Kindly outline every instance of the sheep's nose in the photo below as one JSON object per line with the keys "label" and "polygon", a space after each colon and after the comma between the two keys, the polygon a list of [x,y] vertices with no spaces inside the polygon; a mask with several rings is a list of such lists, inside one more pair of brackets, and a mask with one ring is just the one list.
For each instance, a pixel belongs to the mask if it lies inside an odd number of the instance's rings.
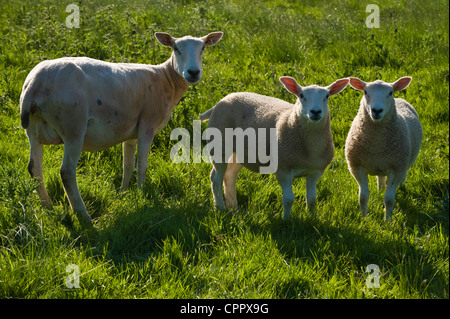
{"label": "sheep's nose", "polygon": [[378,119],[379,117],[380,119],[380,115],[383,111],[383,109],[377,108],[372,108],[371,110],[374,118]]}
{"label": "sheep's nose", "polygon": [[310,112],[312,116],[312,119],[320,119],[320,114],[323,112],[320,110],[311,110]]}
{"label": "sheep's nose", "polygon": [[188,68],[187,73],[193,78],[199,77],[198,76],[200,72],[200,70],[196,70],[189,69]]}

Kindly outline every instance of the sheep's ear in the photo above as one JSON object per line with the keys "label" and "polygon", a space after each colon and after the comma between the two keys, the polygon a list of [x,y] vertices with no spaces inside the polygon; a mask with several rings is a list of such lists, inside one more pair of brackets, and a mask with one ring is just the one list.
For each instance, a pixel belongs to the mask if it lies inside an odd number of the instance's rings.
{"label": "sheep's ear", "polygon": [[399,79],[393,83],[391,83],[391,87],[392,86],[394,91],[399,91],[404,89],[409,86],[410,82],[411,82],[412,78],[408,76],[407,76]]}
{"label": "sheep's ear", "polygon": [[157,32],[156,31],[155,36],[160,43],[165,46],[172,47],[173,47],[174,44],[176,39],[171,36],[170,34],[162,32]]}
{"label": "sheep's ear", "polygon": [[349,81],[350,84],[354,89],[363,91],[366,85],[366,82],[363,81],[358,78],[354,77],[350,77],[349,79],[350,83]]}
{"label": "sheep's ear", "polygon": [[287,76],[283,76],[279,78],[280,81],[288,91],[298,96],[302,90],[294,78]]}
{"label": "sheep's ear", "polygon": [[347,78],[343,79],[340,79],[336,81],[327,87],[327,89],[329,93],[330,96],[336,94],[340,93],[348,84],[349,83],[349,79]]}
{"label": "sheep's ear", "polygon": [[222,38],[223,34],[223,32],[219,31],[217,32],[213,32],[201,38],[205,44],[205,46],[211,46],[216,44]]}

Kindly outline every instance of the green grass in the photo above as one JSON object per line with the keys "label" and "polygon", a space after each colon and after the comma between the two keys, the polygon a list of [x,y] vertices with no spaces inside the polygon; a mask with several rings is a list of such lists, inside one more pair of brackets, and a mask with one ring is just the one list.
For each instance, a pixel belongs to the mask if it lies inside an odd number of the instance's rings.
{"label": "green grass", "polygon": [[[367,29],[365,5],[358,1],[236,1],[134,1],[131,5],[124,1],[80,1],[80,29],[65,28],[65,3],[58,1],[26,1],[0,1],[0,297],[7,298],[449,298],[449,165],[449,38],[448,34],[449,6],[447,1],[379,1],[380,29]],[[179,126],[192,131],[192,121],[230,92],[249,91],[278,97],[293,102],[294,98],[277,82],[280,75],[292,75],[303,85],[315,84],[326,85],[341,77],[356,76],[370,82],[378,78],[391,82],[404,75],[413,76],[412,84],[397,96],[407,99],[418,111],[424,130],[424,138],[420,154],[405,183],[398,189],[392,224],[383,221],[383,197],[372,177],[368,218],[362,218],[358,208],[357,185],[348,171],[344,155],[345,139],[361,97],[357,91],[348,88],[330,100],[335,158],[318,184],[318,208],[315,216],[306,213],[304,179],[294,182],[295,202],[291,219],[285,222],[281,218],[281,191],[274,176],[262,176],[243,170],[238,181],[239,211],[219,212],[214,209],[209,183],[210,164],[175,164],[170,161],[170,131]],[[169,57],[170,50],[157,44],[153,32],[164,31],[178,37],[187,34],[201,36],[216,30],[225,31],[224,39],[205,53],[203,78],[200,84],[190,88],[173,112],[171,121],[156,137],[150,155],[146,181],[142,192],[137,191],[135,177],[128,192],[119,193],[121,177],[121,145],[99,153],[83,153],[78,168],[78,183],[89,212],[95,219],[95,233],[84,234],[64,195],[59,173],[63,152],[63,146],[46,147],[44,155],[44,178],[55,207],[51,210],[42,208],[27,170],[29,149],[24,130],[20,127],[19,97],[26,75],[41,60],[66,56],[86,56],[116,62],[160,63]],[[76,263],[81,273],[79,289],[68,289],[65,284],[66,266]],[[365,270],[368,264],[377,264],[381,273],[379,289],[367,287]]]}

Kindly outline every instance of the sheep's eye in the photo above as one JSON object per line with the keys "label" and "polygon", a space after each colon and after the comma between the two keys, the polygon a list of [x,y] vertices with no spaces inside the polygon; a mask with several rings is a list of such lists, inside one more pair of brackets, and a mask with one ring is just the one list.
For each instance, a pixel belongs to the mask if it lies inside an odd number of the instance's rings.
{"label": "sheep's eye", "polygon": [[326,97],[327,100],[329,98],[329,94],[327,94]]}
{"label": "sheep's eye", "polygon": [[180,53],[179,49],[178,48],[174,46],[173,48],[174,52],[179,53]]}
{"label": "sheep's eye", "polygon": [[367,95],[367,91],[365,90],[364,89],[364,94]]}
{"label": "sheep's eye", "polygon": [[299,96],[301,99],[304,99],[304,96],[301,92]]}
{"label": "sheep's eye", "polygon": [[392,90],[391,93],[390,91],[388,95],[390,96],[394,95],[393,94]]}
{"label": "sheep's eye", "polygon": [[204,44],[200,52],[203,53],[204,49],[205,49],[205,45]]}

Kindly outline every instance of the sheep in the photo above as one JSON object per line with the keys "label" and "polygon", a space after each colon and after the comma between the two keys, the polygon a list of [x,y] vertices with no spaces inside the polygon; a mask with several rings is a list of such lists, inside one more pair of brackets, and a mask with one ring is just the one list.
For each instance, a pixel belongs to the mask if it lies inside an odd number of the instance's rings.
{"label": "sheep", "polygon": [[418,156],[423,135],[422,127],[415,109],[406,101],[400,98],[394,98],[394,92],[405,89],[411,83],[412,77],[403,77],[392,83],[387,83],[380,80],[368,83],[354,77],[350,77],[350,84],[353,88],[364,92],[358,112],[352,124],[346,140],[345,149],[345,154],[349,170],[359,186],[359,204],[363,216],[367,216],[367,209],[369,196],[368,179],[368,174],[377,176],[377,184],[378,190],[386,189],[384,197],[385,215],[385,220],[391,220],[395,197],[395,193],[398,186],[405,181],[408,169],[412,166]]}
{"label": "sheep", "polygon": [[166,33],[158,32],[154,35],[160,43],[173,49],[171,57],[162,64],[154,65],[123,63],[111,63],[84,57],[68,57],[40,62],[29,74],[24,83],[20,99],[21,123],[29,140],[30,152],[28,171],[40,184],[37,191],[43,206],[51,208],[52,204],[43,182],[42,163],[43,145],[64,143],[64,155],[60,172],[64,188],[72,208],[76,213],[83,226],[91,226],[92,222],[79,192],[76,180],[76,166],[82,151],[97,151],[106,149],[122,142],[123,148],[123,174],[121,190],[125,190],[128,186],[135,163],[135,153],[137,144],[137,184],[140,189],[144,183],[150,147],[154,137],[168,122],[172,111],[190,85],[198,83],[201,78],[201,64],[204,48],[215,44],[222,38],[223,32],[213,32],[201,38],[187,36],[180,38],[175,38]]}
{"label": "sheep", "polygon": [[[261,129],[276,129],[277,168],[274,172],[282,190],[283,219],[289,219],[294,199],[292,186],[294,177],[306,177],[306,202],[309,211],[314,212],[317,194],[316,183],[332,160],[334,156],[334,148],[330,124],[330,113],[328,107],[328,97],[340,92],[348,85],[348,79],[339,79],[327,87],[322,87],[315,85],[304,87],[300,86],[293,77],[283,76],[278,79],[289,92],[295,94],[298,98],[295,105],[276,98],[247,92],[229,94],[211,109],[200,115],[201,120],[209,120],[208,129],[213,128],[217,129],[224,135],[226,128],[241,128],[246,130],[250,128],[256,130],[261,134]],[[215,205],[221,210],[228,208],[236,209],[238,205],[236,194],[236,184],[237,176],[242,167],[258,172],[262,166],[261,161],[250,162],[247,155],[238,159],[235,146],[231,154],[226,154],[222,149],[222,156],[219,160],[210,154],[211,161],[213,165],[210,176],[212,193]],[[223,201],[222,182],[224,187],[226,206]],[[257,149],[262,146],[258,142]]]}

